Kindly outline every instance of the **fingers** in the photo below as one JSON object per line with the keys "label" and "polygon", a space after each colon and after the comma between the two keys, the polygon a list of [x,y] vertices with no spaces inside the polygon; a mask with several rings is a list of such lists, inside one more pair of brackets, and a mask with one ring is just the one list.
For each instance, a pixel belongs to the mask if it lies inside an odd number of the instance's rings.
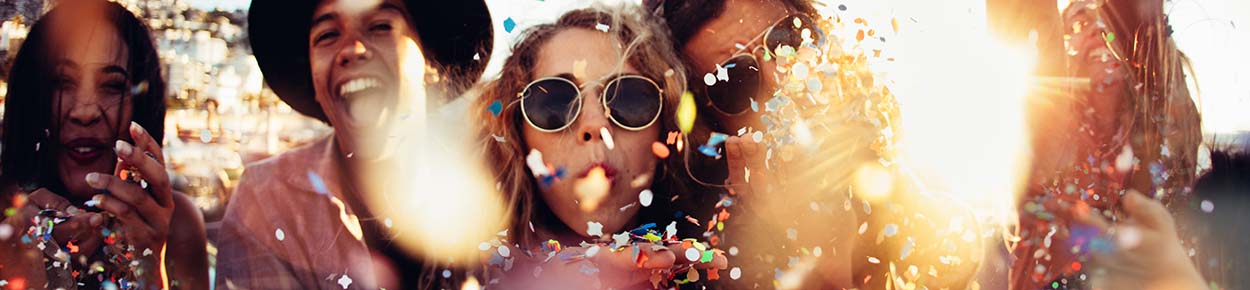
{"label": "fingers", "polygon": [[[602,248],[594,258],[597,264],[610,266],[616,269],[671,269],[674,265],[677,258],[675,254],[666,247],[647,243],[640,243],[635,246],[616,251],[609,251],[606,247]],[[634,248],[638,249],[638,254],[634,255]]]}
{"label": "fingers", "polygon": [[[85,180],[92,188],[100,190],[107,190],[110,194],[112,200],[120,200],[126,208],[138,210],[140,214],[147,218],[151,222],[161,221],[166,212],[163,206],[157,203],[146,190],[133,183],[127,182],[115,176],[96,173],[87,173]],[[100,205],[104,205],[103,200]]]}
{"label": "fingers", "polygon": [[750,192],[759,185],[767,182],[759,179],[764,170],[764,162],[760,151],[761,145],[752,139],[738,136],[734,136],[726,139],[725,143],[730,182],[735,192]]}
{"label": "fingers", "polygon": [[148,227],[148,223],[144,221],[143,217],[139,216],[135,209],[125,202],[115,197],[108,195],[98,194],[92,198],[99,201],[98,207],[111,214],[117,217],[125,228],[130,229],[129,232],[133,232],[139,230],[144,230]]}
{"label": "fingers", "polygon": [[1123,204],[1124,209],[1132,219],[1141,224],[1152,229],[1173,230],[1174,222],[1171,216],[1161,203],[1145,196],[1135,190],[1129,190],[1124,199]]}
{"label": "fingers", "polygon": [[711,269],[709,268],[723,269],[727,268],[727,259],[724,255],[724,252],[718,249],[712,249],[711,260],[707,262],[701,262],[705,251],[701,251],[694,247],[687,247],[680,244],[668,245],[669,250],[676,254],[676,264],[691,264],[696,269]]}
{"label": "fingers", "polygon": [[55,193],[51,192],[44,188],[40,188],[28,195],[27,203],[33,204],[40,209],[52,209],[60,211],[65,211],[72,205],[69,201]]}
{"label": "fingers", "polygon": [[140,148],[145,151],[152,154],[153,158],[163,165],[164,161],[163,153],[159,142],[152,137],[144,128],[135,122],[131,122],[129,130],[135,147]]}
{"label": "fingers", "polygon": [[153,157],[148,155],[138,148],[122,140],[118,140],[115,146],[115,150],[122,162],[135,166],[148,186],[153,189],[152,191],[157,203],[164,207],[172,205],[172,192],[169,188],[169,180],[163,164],[159,162]]}
{"label": "fingers", "polygon": [[738,193],[748,193],[750,188],[747,183],[747,176],[746,161],[743,150],[741,137],[734,136],[729,138],[725,141],[726,157],[729,174],[729,181],[733,190]]}
{"label": "fingers", "polygon": [[67,242],[77,240],[81,237],[83,233],[88,233],[96,230],[104,224],[104,217],[98,213],[85,213],[72,217],[68,220],[59,224],[54,228],[53,233],[54,238],[60,242]]}

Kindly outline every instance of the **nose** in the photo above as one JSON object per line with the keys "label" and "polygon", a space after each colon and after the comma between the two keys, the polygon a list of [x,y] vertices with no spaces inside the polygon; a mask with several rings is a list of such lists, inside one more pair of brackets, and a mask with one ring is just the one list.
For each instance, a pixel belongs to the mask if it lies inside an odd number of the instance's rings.
{"label": "nose", "polygon": [[367,60],[372,58],[373,52],[358,38],[351,40],[350,45],[344,45],[340,50],[336,56],[336,63],[340,66],[348,66],[354,62]]}
{"label": "nose", "polygon": [[101,120],[104,115],[104,105],[100,103],[98,99],[88,98],[94,100],[85,100],[80,96],[85,96],[81,91],[77,97],[70,97],[74,100],[70,102],[70,106],[68,113],[68,122],[85,127],[93,125]]}
{"label": "nose", "polygon": [[608,128],[608,119],[604,107],[600,105],[599,95],[583,91],[582,110],[577,119],[573,125],[577,131],[579,144],[588,144],[594,142],[603,142],[603,137],[600,132],[605,128]]}

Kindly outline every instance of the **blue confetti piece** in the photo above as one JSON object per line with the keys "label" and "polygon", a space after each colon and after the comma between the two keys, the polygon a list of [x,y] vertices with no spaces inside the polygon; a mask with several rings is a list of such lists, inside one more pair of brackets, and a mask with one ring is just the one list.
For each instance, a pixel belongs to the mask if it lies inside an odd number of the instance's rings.
{"label": "blue confetti piece", "polygon": [[318,175],[312,171],[308,171],[307,175],[310,182],[314,188],[316,192],[322,195],[330,195],[330,193],[322,178]]}
{"label": "blue confetti piece", "polygon": [[631,234],[641,236],[646,234],[648,230],[653,228],[656,227],[656,223],[648,223],[641,226],[630,231]]}
{"label": "blue confetti piece", "polygon": [[496,100],[490,104],[487,109],[492,113],[492,115],[498,117],[502,110],[502,103],[500,100]]}
{"label": "blue confetti piece", "polygon": [[717,150],[715,147],[711,147],[706,145],[702,145],[698,147],[699,152],[709,157],[718,158],[722,157],[721,156],[721,155]]}
{"label": "blue confetti piece", "polygon": [[503,24],[504,28],[507,33],[511,33],[515,28],[516,26],[516,22],[510,17],[509,17],[504,20]]}
{"label": "blue confetti piece", "polygon": [[707,146],[716,146],[724,142],[728,137],[728,135],[721,133],[715,132],[711,133],[711,134],[707,143]]}

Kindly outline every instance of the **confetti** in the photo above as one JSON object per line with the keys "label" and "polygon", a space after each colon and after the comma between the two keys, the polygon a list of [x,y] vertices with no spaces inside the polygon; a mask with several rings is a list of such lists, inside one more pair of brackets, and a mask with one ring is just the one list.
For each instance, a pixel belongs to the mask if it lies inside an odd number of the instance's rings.
{"label": "confetti", "polygon": [[351,285],[353,281],[348,275],[344,274],[337,280],[337,284],[338,284],[343,288],[341,289],[346,289]]}
{"label": "confetti", "polygon": [[734,280],[738,280],[741,276],[741,269],[738,267],[733,267],[730,271],[730,278]]}
{"label": "confetti", "polygon": [[276,236],[277,240],[282,241],[285,239],[285,234],[283,230],[279,228],[275,230],[275,238]]}
{"label": "confetti", "polygon": [[599,252],[601,248],[597,246],[592,246],[586,250],[584,255],[588,258],[590,258],[596,256]]}
{"label": "confetti", "polygon": [[552,175],[546,164],[544,163],[542,153],[535,149],[531,149],[530,153],[527,155],[526,159],[527,165],[533,174],[538,177],[542,177]]}
{"label": "confetti", "polygon": [[311,170],[307,172],[307,176],[311,184],[316,192],[321,195],[327,196],[331,195],[331,194],[323,179],[316,173]]}
{"label": "confetti", "polygon": [[[693,127],[697,112],[693,94],[688,91],[682,93],[680,102],[677,109],[677,116],[679,127],[682,133],[685,134],[689,133]],[[679,153],[680,151],[680,145],[679,147]]]}
{"label": "confetti", "polygon": [[652,151],[654,155],[661,159],[669,158],[670,152],[666,145],[658,141],[657,141],[652,144]]}
{"label": "confetti", "polygon": [[713,86],[716,84],[717,80],[715,75],[711,73],[707,73],[703,78],[705,85],[709,86]]}
{"label": "confetti", "polygon": [[1206,213],[1210,213],[1213,212],[1214,208],[1214,203],[1209,200],[1202,200],[1200,204],[1200,207],[1202,211]]}
{"label": "confetti", "polygon": [[493,116],[498,117],[502,110],[502,102],[499,100],[494,100],[487,108],[488,110]]}
{"label": "confetti", "polygon": [[505,246],[501,246],[497,248],[497,253],[501,256],[507,258],[505,257],[510,257],[510,253],[511,251],[509,247]]}
{"label": "confetti", "polygon": [[572,70],[573,70],[573,76],[579,79],[583,79],[587,78],[586,68],[589,63],[584,59],[579,59],[574,61]]}
{"label": "confetti", "polygon": [[505,31],[505,32],[510,33],[514,30],[516,26],[516,23],[510,16],[503,21],[503,27]]}
{"label": "confetti", "polygon": [[709,139],[707,143],[708,146],[713,146],[713,147],[721,144],[728,139],[728,135],[722,133],[714,132],[712,134],[711,132]]}
{"label": "confetti", "polygon": [[618,247],[625,246],[629,244],[630,236],[628,232],[624,232],[626,233],[613,234],[612,237],[614,244]]}
{"label": "confetti", "polygon": [[684,254],[686,259],[689,261],[699,261],[702,255],[700,251],[697,249],[692,247],[686,249]]}
{"label": "confetti", "polygon": [[609,25],[601,23],[597,23],[599,24],[596,24],[595,29],[605,33],[609,31],[610,27]]}
{"label": "confetti", "polygon": [[611,185],[603,167],[595,166],[588,171],[586,176],[575,181],[574,188],[574,193],[578,196],[579,206],[583,211],[588,212],[596,210],[601,202],[608,196]]}
{"label": "confetti", "polygon": [[587,222],[587,232],[588,236],[602,236],[603,234],[602,230],[603,226],[601,223],[595,222]]}
{"label": "confetti", "polygon": [[640,204],[644,207],[649,207],[651,204],[653,200],[653,193],[648,189],[643,189],[639,194],[639,200]]}
{"label": "confetti", "polygon": [[606,146],[608,150],[613,150],[615,146],[614,140],[608,129],[605,127],[601,127],[600,130],[600,134],[605,146]]}
{"label": "confetti", "polygon": [[883,232],[883,234],[887,237],[892,237],[898,233],[898,226],[894,224],[888,224],[884,227]]}

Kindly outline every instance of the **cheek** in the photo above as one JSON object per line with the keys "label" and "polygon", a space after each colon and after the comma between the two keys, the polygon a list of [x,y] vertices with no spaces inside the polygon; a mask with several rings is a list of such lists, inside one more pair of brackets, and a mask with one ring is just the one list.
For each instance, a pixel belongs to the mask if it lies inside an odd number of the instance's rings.
{"label": "cheek", "polygon": [[659,140],[658,135],[660,131],[655,125],[647,129],[636,132],[621,133],[614,137],[617,148],[612,151],[626,156],[620,156],[621,160],[628,162],[626,166],[629,174],[634,176],[652,173],[658,160],[651,148],[653,143]]}

